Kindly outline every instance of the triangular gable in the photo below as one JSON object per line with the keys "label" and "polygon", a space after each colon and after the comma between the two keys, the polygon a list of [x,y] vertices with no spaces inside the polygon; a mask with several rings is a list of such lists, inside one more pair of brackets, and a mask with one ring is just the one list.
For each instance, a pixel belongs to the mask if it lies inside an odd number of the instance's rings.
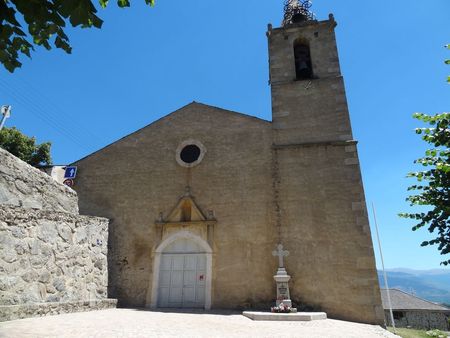
{"label": "triangular gable", "polygon": [[174,223],[183,222],[187,222],[206,221],[206,218],[199,208],[196,204],[194,200],[191,196],[183,196],[179,201],[175,208],[171,212],[167,218],[165,222]]}
{"label": "triangular gable", "polygon": [[93,156],[114,145],[118,144],[123,141],[130,137],[133,137],[144,131],[149,128],[153,127],[159,123],[163,123],[166,119],[176,114],[184,114],[187,107],[195,106],[199,109],[209,109],[209,111],[214,111],[218,113],[222,113],[248,120],[254,121],[256,123],[260,123],[264,125],[269,126],[271,122],[257,117],[221,108],[197,102],[193,101],[193,102],[182,107],[176,110],[171,113],[160,118],[130,134],[123,137],[108,145],[72,163],[71,165],[79,164],[82,161]]}
{"label": "triangular gable", "polygon": [[190,224],[215,224],[216,222],[213,211],[208,211],[208,214],[203,213],[196,203],[190,191],[190,187],[186,187],[186,190],[184,194],[179,200],[175,207],[171,211],[166,218],[163,217],[163,213],[161,211],[159,218],[156,222],[156,224],[176,225],[179,224],[187,225]]}

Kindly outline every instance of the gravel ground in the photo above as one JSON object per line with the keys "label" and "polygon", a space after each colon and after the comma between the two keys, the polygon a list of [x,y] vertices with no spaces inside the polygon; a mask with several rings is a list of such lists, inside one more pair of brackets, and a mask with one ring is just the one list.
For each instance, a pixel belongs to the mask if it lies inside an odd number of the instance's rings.
{"label": "gravel ground", "polygon": [[328,319],[324,320],[308,322],[273,322],[253,321],[237,313],[224,312],[208,313],[192,313],[186,312],[180,313],[151,311],[127,309],[111,309],[107,310],[68,314],[18,320],[0,323],[0,337],[56,337],[60,338],[71,337],[105,337],[109,338],[118,337],[209,337],[309,337],[343,337],[347,338],[398,337],[377,326]]}

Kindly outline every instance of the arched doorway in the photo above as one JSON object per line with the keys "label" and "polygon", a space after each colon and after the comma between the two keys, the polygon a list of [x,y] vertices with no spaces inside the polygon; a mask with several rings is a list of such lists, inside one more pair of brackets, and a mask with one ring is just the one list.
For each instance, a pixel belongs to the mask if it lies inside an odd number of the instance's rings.
{"label": "arched doorway", "polygon": [[170,236],[161,243],[155,251],[154,268],[152,290],[151,308],[201,308],[210,309],[211,305],[211,289],[212,251],[208,243],[198,236],[186,231],[180,231]]}

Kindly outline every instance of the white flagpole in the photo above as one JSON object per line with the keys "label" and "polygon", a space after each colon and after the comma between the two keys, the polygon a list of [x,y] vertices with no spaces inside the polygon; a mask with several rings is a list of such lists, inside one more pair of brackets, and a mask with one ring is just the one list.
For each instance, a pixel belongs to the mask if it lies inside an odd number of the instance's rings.
{"label": "white flagpole", "polygon": [[[384,260],[382,252],[381,244],[378,227],[374,204],[372,201],[372,207],[375,224],[376,232],[377,236],[380,255],[381,259],[384,278],[385,285],[387,294],[389,308],[390,312],[391,320],[394,332],[395,333],[396,333],[396,329],[394,320],[392,307],[390,295],[390,292],[388,284],[386,270],[385,272]],[[383,311],[384,313],[384,308]]]}

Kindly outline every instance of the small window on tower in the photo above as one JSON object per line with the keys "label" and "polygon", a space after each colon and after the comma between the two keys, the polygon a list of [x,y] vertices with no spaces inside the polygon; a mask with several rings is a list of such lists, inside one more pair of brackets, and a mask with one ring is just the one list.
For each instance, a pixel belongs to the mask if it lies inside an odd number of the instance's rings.
{"label": "small window on tower", "polygon": [[310,52],[310,48],[307,42],[301,39],[295,41],[294,46],[295,65],[296,73],[296,80],[312,79],[313,77],[312,65]]}

